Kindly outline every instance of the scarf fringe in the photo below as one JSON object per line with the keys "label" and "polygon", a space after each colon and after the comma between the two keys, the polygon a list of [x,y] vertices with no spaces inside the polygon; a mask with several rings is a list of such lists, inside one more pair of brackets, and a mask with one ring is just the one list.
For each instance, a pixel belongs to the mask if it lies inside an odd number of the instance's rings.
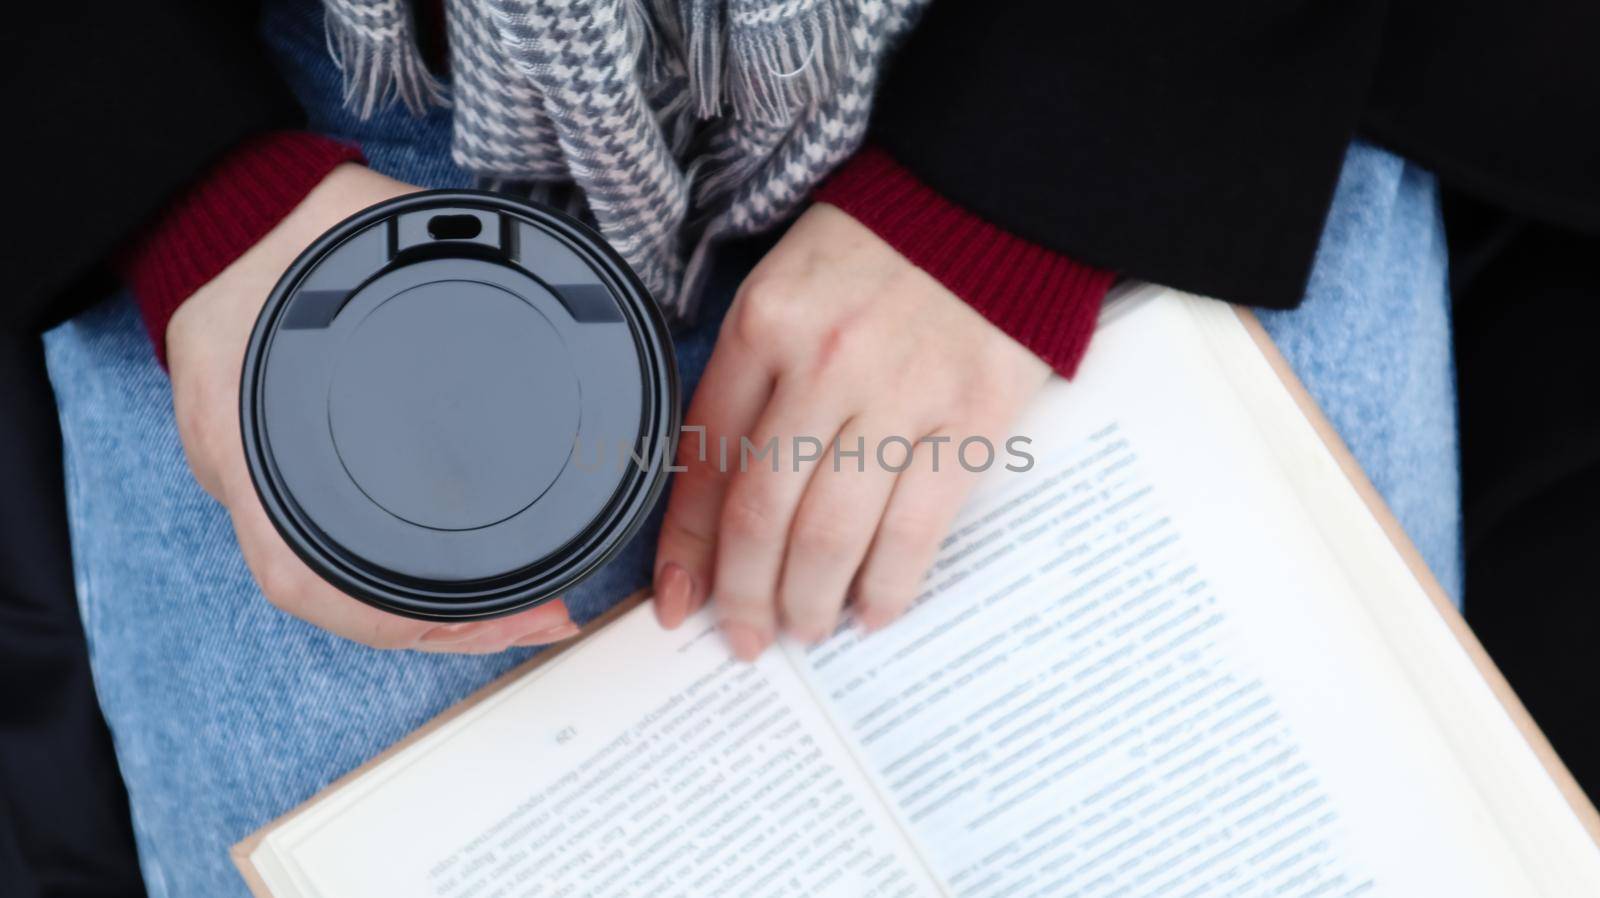
{"label": "scarf fringe", "polygon": [[620,13],[628,46],[647,102],[673,156],[679,160],[687,156],[695,134],[696,110],[689,86],[693,84],[693,78],[684,67],[684,31],[678,19],[674,0],[620,0]]}
{"label": "scarf fringe", "polygon": [[832,92],[834,78],[848,61],[848,21],[840,0],[815,0],[794,3],[791,15],[770,17],[761,5],[744,4],[735,6],[727,33],[726,92],[736,116],[773,125],[791,120],[793,110],[816,103]]}
{"label": "scarf fringe", "polygon": [[720,115],[723,103],[722,92],[722,77],[727,37],[723,0],[683,0],[679,8],[682,21],[681,28],[686,37],[685,54],[690,91],[696,116],[701,119],[710,119]]}
{"label": "scarf fringe", "polygon": [[448,93],[442,83],[430,73],[413,38],[409,15],[402,14],[383,27],[365,27],[352,16],[342,14],[335,3],[328,3],[324,17],[325,35],[329,51],[342,76],[344,105],[364,121],[396,97],[415,115],[422,115],[431,107],[449,105]]}

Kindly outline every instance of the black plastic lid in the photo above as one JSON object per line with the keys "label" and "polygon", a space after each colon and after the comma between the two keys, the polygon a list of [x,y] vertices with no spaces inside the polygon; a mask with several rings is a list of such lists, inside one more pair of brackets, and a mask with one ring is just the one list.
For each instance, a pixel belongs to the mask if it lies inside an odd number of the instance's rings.
{"label": "black plastic lid", "polygon": [[668,331],[655,304],[622,259],[597,235],[560,211],[477,191],[433,191],[401,197],[367,209],[325,233],[297,259],[274,288],[255,326],[245,358],[240,398],[246,460],[266,511],[290,546],[317,572],[341,590],[388,611],[428,619],[469,619],[510,613],[556,597],[608,560],[633,535],[659,496],[678,419],[678,384]]}

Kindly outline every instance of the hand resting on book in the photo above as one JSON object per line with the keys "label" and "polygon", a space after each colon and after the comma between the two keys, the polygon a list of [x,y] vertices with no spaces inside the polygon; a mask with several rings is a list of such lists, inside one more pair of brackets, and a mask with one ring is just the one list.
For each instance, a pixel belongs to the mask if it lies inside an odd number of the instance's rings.
{"label": "hand resting on book", "polygon": [[[864,626],[882,626],[904,611],[976,477],[956,457],[963,439],[982,436],[1003,464],[1007,428],[1050,376],[1050,367],[848,215],[825,203],[808,210],[747,278],[734,301],[688,413],[675,478],[656,558],[655,597],[658,618],[672,629],[715,594],[719,621],[736,655],[751,660],[771,643],[779,626],[804,640],[817,641],[832,633],[848,596]],[[974,468],[985,462],[979,443],[966,456]]]}

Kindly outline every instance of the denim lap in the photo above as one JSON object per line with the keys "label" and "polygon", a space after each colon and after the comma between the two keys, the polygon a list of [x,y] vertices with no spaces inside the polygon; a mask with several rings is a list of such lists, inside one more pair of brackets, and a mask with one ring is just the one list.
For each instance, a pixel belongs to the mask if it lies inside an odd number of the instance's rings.
{"label": "denim lap", "polygon": [[1294,311],[1259,311],[1259,319],[1399,520],[1446,591],[1461,606],[1464,571],[1461,543],[1459,458],[1446,245],[1434,176],[1383,150],[1359,142],[1349,147],[1302,305]]}

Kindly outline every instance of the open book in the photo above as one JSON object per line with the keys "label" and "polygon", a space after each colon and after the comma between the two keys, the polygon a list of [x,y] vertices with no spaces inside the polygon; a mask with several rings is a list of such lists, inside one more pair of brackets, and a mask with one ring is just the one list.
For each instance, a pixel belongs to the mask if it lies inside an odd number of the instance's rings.
{"label": "open book", "polygon": [[257,895],[279,898],[483,898],[494,896],[1398,896],[1571,897],[1600,895],[1600,822],[1252,317],[1219,303],[1143,287],[1111,304],[1078,380],[1050,384],[1016,432],[1032,437],[1032,471],[992,470],[962,514],[909,616],[872,636],[849,626],[816,648],[780,643],[751,666],[732,661],[706,613],[667,633],[636,600],[577,642],[516,671],[235,848],[235,859]]}

